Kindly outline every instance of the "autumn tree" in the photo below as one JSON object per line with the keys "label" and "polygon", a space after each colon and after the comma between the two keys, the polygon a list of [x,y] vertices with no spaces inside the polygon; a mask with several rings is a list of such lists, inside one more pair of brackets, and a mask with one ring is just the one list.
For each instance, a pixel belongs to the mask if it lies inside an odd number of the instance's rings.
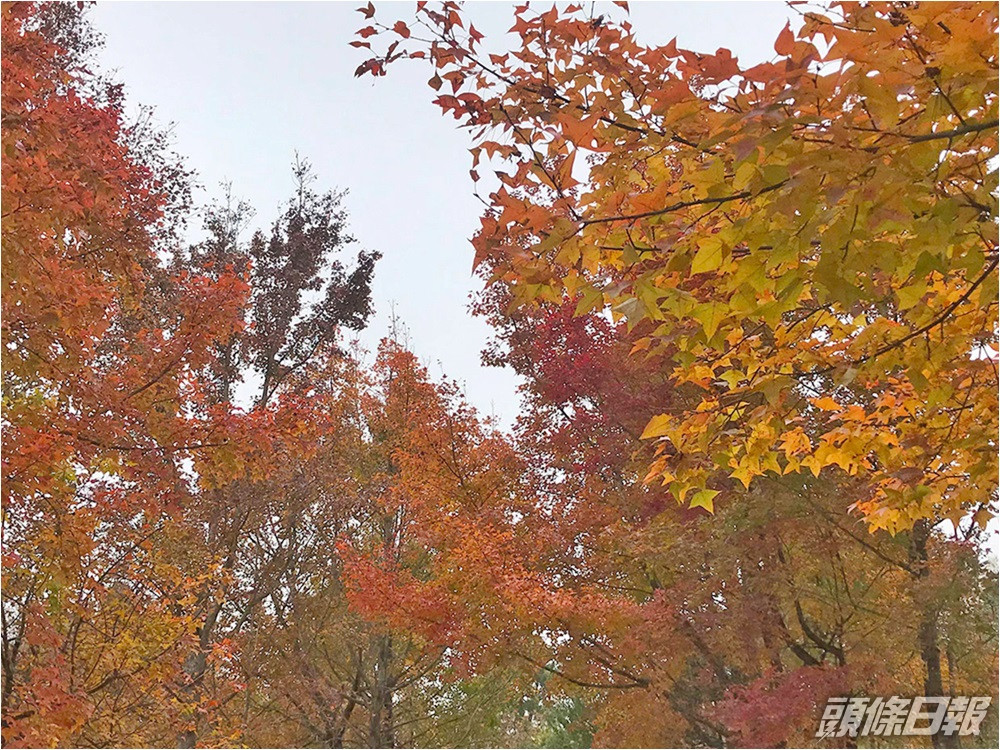
{"label": "autumn tree", "polygon": [[[941,608],[929,594],[940,563],[963,554],[937,531],[942,521],[985,528],[996,501],[996,13],[983,4],[845,4],[800,10],[801,22],[777,35],[774,60],[745,68],[724,48],[712,54],[638,43],[629,24],[581,8],[514,9],[514,50],[487,52],[481,34],[455,3],[419,4],[414,20],[378,21],[373,4],[358,10],[369,20],[353,46],[370,49],[378,37],[387,41],[356,73],[384,75],[389,62],[420,57],[434,68],[435,103],[469,130],[473,139],[473,181],[488,167],[501,168],[473,245],[488,291],[486,309],[509,345],[526,335],[516,318],[533,316],[571,337],[510,346],[499,355],[530,378],[534,430],[562,460],[574,498],[587,486],[597,489],[592,513],[633,520],[646,502],[652,521],[663,515],[662,497],[730,517],[778,492],[852,550],[860,586],[889,558],[897,591],[911,601],[908,635],[922,657],[921,693],[943,694]],[[780,597],[749,608],[771,624],[758,631],[806,669],[844,649],[797,612],[781,611]],[[606,374],[593,369],[594,346],[607,337],[629,343]],[[731,569],[740,582],[748,565],[768,570],[767,544],[760,538]],[[773,556],[815,533],[808,526],[797,532],[775,529]],[[722,583],[707,570],[691,570],[710,609]],[[872,529],[900,534],[896,539],[857,537],[855,514]],[[691,727],[700,742],[720,742],[726,727]],[[609,457],[644,454],[646,467],[607,466]],[[651,381],[630,397],[626,379],[638,369]],[[554,378],[538,376],[553,362],[560,368]],[[626,326],[613,334],[604,315]],[[664,633],[681,638],[683,622]],[[602,379],[618,385],[598,395]],[[965,584],[982,596],[974,575]],[[576,329],[565,315],[585,320]]]}
{"label": "autumn tree", "polygon": [[[943,681],[988,693],[996,665],[993,625],[995,573],[983,564],[985,534],[973,524],[953,535],[933,534],[927,541],[930,562],[918,580],[908,534],[869,533],[861,519],[847,514],[861,480],[793,475],[768,479],[715,506],[715,514],[678,507],[664,487],[643,482],[652,447],[639,436],[650,415],[672,401],[670,378],[652,360],[627,356],[644,331],[596,314],[574,315],[574,304],[510,312],[506,295],[493,293],[479,303],[502,335],[489,357],[513,365],[524,377],[525,412],[520,420],[523,451],[542,475],[540,485],[558,513],[562,541],[548,540],[573,563],[564,569],[564,591],[585,584],[614,601],[623,594],[635,603],[625,621],[586,622],[568,608],[562,618],[563,650],[554,652],[564,688],[593,707],[597,744],[615,746],[746,745],[763,746],[812,744],[819,709],[830,694],[923,693],[926,670],[919,651],[927,611],[935,613]],[[580,690],[579,682],[596,684],[610,676],[610,666],[635,676],[635,681]],[[635,711],[658,719],[635,723]],[[706,490],[705,500],[714,501],[717,491]]]}
{"label": "autumn tree", "polygon": [[229,187],[224,200],[213,205],[205,215],[204,227],[207,236],[177,262],[223,272],[230,267],[248,271],[252,295],[244,312],[248,326],[241,336],[234,338],[221,353],[220,372],[216,373],[220,401],[233,401],[233,387],[243,380],[249,381],[256,392],[255,403],[266,404],[281,387],[288,375],[307,365],[325,347],[339,344],[338,337],[343,330],[361,330],[371,312],[370,285],[378,252],[360,251],[352,262],[342,256],[355,239],[348,233],[346,212],[341,206],[344,192],[315,192],[316,177],[308,161],[296,157],[293,167],[294,191],[268,232],[256,231],[248,238],[241,238],[252,220],[253,208],[234,198]]}
{"label": "autumn tree", "polygon": [[[327,409],[324,431],[307,461],[292,461],[262,484],[278,499],[268,511],[271,521],[257,530],[249,525],[241,579],[266,582],[259,589],[259,606],[236,597],[227,606],[240,617],[224,630],[231,651],[216,672],[229,674],[242,693],[218,691],[212,726],[200,739],[233,738],[255,745],[394,746],[465,744],[474,738],[502,738],[501,728],[513,721],[510,707],[525,676],[513,670],[495,672],[469,660],[499,652],[470,634],[469,592],[489,570],[487,521],[516,506],[508,491],[523,476],[511,443],[482,424],[452,386],[433,384],[411,354],[395,342],[385,341],[370,371],[350,359],[333,357],[315,361],[289,377],[291,387],[306,387]],[[461,543],[467,568],[455,571],[452,554]],[[257,573],[272,567],[269,580]]]}
{"label": "autumn tree", "polygon": [[[186,683],[182,691],[195,717],[206,713],[195,708],[208,700],[218,704],[224,697],[206,698],[210,656],[218,643],[226,643],[252,621],[253,612],[295,575],[299,556],[309,554],[308,545],[315,543],[297,524],[307,522],[314,496],[308,459],[338,426],[328,421],[330,406],[313,394],[314,383],[293,376],[312,365],[344,356],[342,331],[361,329],[371,312],[370,285],[378,253],[362,251],[351,261],[343,257],[346,246],[354,241],[347,231],[347,215],[340,206],[342,194],[316,192],[309,162],[295,158],[293,194],[268,233],[256,231],[248,238],[242,236],[251,221],[252,209],[229,194],[205,213],[206,239],[174,257],[173,266],[194,268],[213,277],[237,272],[247,278],[249,293],[239,313],[241,326],[217,345],[204,374],[211,387],[209,413],[252,420],[265,435],[273,431],[275,418],[291,417],[308,427],[314,443],[300,455],[277,452],[267,457],[268,472],[246,471],[245,460],[225,446],[215,452],[207,466],[195,464],[203,486],[187,517],[192,529],[206,529],[205,537],[195,536],[192,564],[217,570],[218,575],[206,582],[197,602],[199,646],[185,663]],[[213,476],[214,468],[228,462],[239,475],[239,481],[219,484]],[[197,726],[182,734],[181,744],[196,743],[201,730]],[[238,406],[240,390],[251,395],[248,410]],[[231,694],[233,690],[220,685],[215,693]]]}
{"label": "autumn tree", "polygon": [[[183,595],[176,569],[158,553],[174,533],[171,512],[187,496],[181,465],[214,443],[203,423],[184,419],[177,406],[192,396],[191,369],[205,365],[207,347],[231,328],[246,285],[239,276],[168,275],[158,265],[156,252],[171,219],[165,209],[184,194],[183,169],[159,169],[167,163],[141,129],[124,123],[119,92],[81,67],[94,43],[74,8],[15,3],[3,6],[3,281],[4,506],[3,698],[4,742],[31,746],[73,742],[130,742],[147,711],[161,711],[168,698],[161,688],[188,636],[186,620],[171,608],[171,597]],[[129,705],[133,712],[122,716],[119,705]]]}
{"label": "autumn tree", "polygon": [[[435,69],[436,103],[473,133],[473,166],[493,159],[504,168],[476,239],[476,261],[489,278],[512,289],[514,304],[574,297],[581,311],[604,307],[632,322],[654,322],[636,355],[659,358],[680,389],[696,394],[691,403],[653,417],[644,433],[660,445],[650,478],[666,482],[680,502],[714,479],[729,477],[747,487],[756,476],[835,469],[867,478],[868,491],[856,504],[873,528],[904,529],[921,519],[988,517],[995,489],[996,171],[996,13],[984,4],[845,4],[801,11],[801,26],[782,30],[775,43],[776,59],[744,69],[725,48],[711,54],[637,43],[629,23],[589,17],[579,6],[540,12],[519,6],[513,30],[520,44],[514,53],[486,54],[481,35],[452,4],[419,4],[415,22],[367,26],[356,45],[377,34],[394,40],[357,72],[384,75],[386,63],[405,57],[425,57]],[[826,428],[808,439],[803,428],[811,421]]]}
{"label": "autumn tree", "polygon": [[[284,461],[310,453],[321,423],[304,395],[279,392],[289,348],[277,347],[268,361],[272,376],[268,395],[252,411],[234,409],[219,399],[220,351],[260,330],[245,312],[292,295],[285,313],[294,318],[300,293],[319,287],[318,274],[340,286],[329,296],[334,312],[320,308],[295,335],[315,349],[330,345],[340,323],[357,326],[366,314],[370,258],[353,277],[330,272],[331,230],[343,217],[326,215],[330,202],[313,209],[308,189],[298,191],[299,208],[285,217],[291,228],[266,250],[276,267],[284,250],[294,268],[288,289],[254,290],[248,264],[163,263],[178,237],[173,230],[184,215],[185,171],[163,151],[164,139],[144,120],[131,126],[123,119],[121,90],[81,66],[94,42],[77,8],[14,3],[3,6],[3,174],[4,540],[3,669],[4,741],[13,744],[164,744],[202,711],[200,679],[209,656],[220,650],[214,635],[217,590],[233,576],[216,538],[228,546],[252,502],[224,511],[216,500],[267,478]],[[288,318],[267,329],[287,336]]]}

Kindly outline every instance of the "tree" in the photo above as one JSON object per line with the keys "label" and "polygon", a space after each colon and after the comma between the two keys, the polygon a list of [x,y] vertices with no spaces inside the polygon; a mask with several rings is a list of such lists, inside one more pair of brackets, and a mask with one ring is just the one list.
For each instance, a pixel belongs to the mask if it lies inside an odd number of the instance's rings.
{"label": "tree", "polygon": [[[371,49],[372,37],[389,37],[388,46],[356,71],[379,76],[398,58],[425,58],[435,69],[431,87],[451,86],[434,101],[473,134],[473,181],[487,162],[502,167],[473,245],[488,291],[483,305],[508,347],[500,352],[527,376],[535,410],[531,425],[560,460],[572,498],[589,486],[596,516],[630,519],[658,493],[637,493],[627,470],[604,460],[635,451],[646,456],[645,481],[690,507],[731,515],[730,502],[750,502],[778,486],[812,500],[848,487],[854,501],[834,509],[862,514],[872,531],[905,532],[893,557],[862,537],[857,543],[896,564],[898,590],[914,603],[912,636],[923,661],[923,694],[944,694],[939,601],[927,599],[942,537],[930,530],[944,519],[986,526],[996,503],[996,154],[996,14],[981,5],[845,4],[802,13],[801,28],[783,30],[775,43],[776,60],[743,69],[726,49],[709,54],[637,43],[629,24],[591,16],[580,6],[537,12],[518,6],[513,29],[520,42],[509,54],[485,53],[480,34],[453,2],[434,7],[419,3],[415,21],[366,25],[354,46]],[[699,742],[720,742],[726,728],[706,725],[687,702],[681,712]],[[628,342],[605,374],[592,359],[609,338]],[[761,675],[784,699],[819,679],[778,683]],[[855,531],[827,505],[812,522]],[[700,580],[698,594],[729,599],[709,577]],[[787,644],[806,670],[816,666],[800,642]],[[578,472],[590,443],[611,452],[590,454],[592,472]],[[533,319],[562,332],[554,338],[531,333]],[[631,391],[634,371],[644,372],[651,385]],[[653,445],[653,456],[630,443],[637,434]],[[676,712],[681,683],[665,694]],[[576,427],[572,436],[556,426],[561,416]],[[625,323],[625,331],[609,329],[605,316]],[[569,311],[586,322],[569,326]]]}
{"label": "tree", "polygon": [[[198,741],[234,740],[254,745],[393,746],[494,743],[508,722],[523,674],[490,669],[500,652],[470,632],[476,605],[491,600],[490,592],[473,600],[469,595],[488,560],[467,557],[489,534],[473,524],[499,520],[499,504],[511,508],[506,488],[521,477],[512,446],[480,423],[452,386],[432,384],[413,356],[393,341],[384,341],[371,371],[339,357],[318,360],[289,377],[289,387],[307,387],[326,408],[325,427],[309,457],[290,460],[262,484],[263,495],[276,498],[260,515],[271,522],[246,524],[237,580],[222,611],[229,622],[220,631],[231,645],[228,660],[215,671],[229,681],[205,696],[210,716]],[[461,547],[466,569],[455,570],[455,546]]]}
{"label": "tree", "polygon": [[[956,536],[930,535],[926,565],[913,560],[910,534],[868,533],[862,520],[846,514],[861,481],[790,475],[760,481],[731,501],[718,503],[714,513],[677,507],[664,487],[642,483],[651,448],[639,436],[650,415],[670,399],[670,378],[650,360],[627,357],[644,328],[613,323],[600,314],[574,315],[574,303],[508,312],[506,296],[495,291],[480,303],[502,334],[490,357],[513,365],[523,377],[526,409],[520,424],[522,453],[541,471],[545,497],[563,503],[557,528],[565,536],[546,545],[567,555],[563,590],[584,584],[610,598],[624,594],[635,603],[624,622],[606,619],[588,623],[567,607],[560,626],[567,635],[557,658],[575,666],[562,683],[606,681],[611,666],[636,676],[639,688],[587,690],[580,696],[594,706],[595,744],[614,746],[748,745],[765,746],[812,744],[819,709],[830,694],[930,693],[922,650],[928,622],[935,627],[936,667],[943,685],[964,682],[967,691],[989,691],[995,662],[992,625],[973,635],[961,624],[989,620],[995,607],[986,591],[996,577],[982,562],[984,534],[975,526]],[[637,710],[651,719],[636,723]]]}
{"label": "tree", "polygon": [[[163,152],[164,139],[144,122],[129,127],[122,119],[120,90],[80,66],[93,43],[78,10],[14,3],[3,8],[3,202],[4,512],[3,697],[5,742],[22,745],[162,743],[187,721],[206,663],[220,651],[206,622],[219,615],[213,592],[232,571],[215,544],[238,524],[223,513],[212,527],[211,499],[264,480],[288,457],[310,453],[318,425],[308,398],[270,386],[272,401],[249,411],[235,410],[218,399],[219,352],[249,334],[245,311],[262,297],[251,288],[248,267],[163,264],[183,202],[185,172]],[[302,337],[317,348],[334,340],[339,322],[355,325],[366,315],[371,261],[351,279],[332,276],[343,285],[330,297],[343,317],[316,317]],[[290,292],[314,285],[329,247],[316,239],[308,218],[289,240],[290,254],[307,266]],[[208,520],[211,544],[202,538]],[[245,521],[246,505],[234,512]]]}
{"label": "tree", "polygon": [[[333,361],[346,354],[340,349],[343,329],[361,329],[371,312],[370,285],[378,253],[360,252],[350,271],[339,256],[352,239],[346,232],[347,214],[340,207],[341,193],[316,194],[309,163],[295,158],[295,192],[268,235],[257,230],[247,243],[239,237],[251,219],[251,208],[227,194],[225,202],[213,206],[205,216],[206,239],[173,259],[175,268],[196,268],[212,277],[238,273],[248,279],[249,293],[239,312],[241,326],[219,342],[204,374],[211,387],[209,411],[228,421],[245,421],[266,437],[278,437],[282,421],[308,433],[308,446],[300,439],[292,449],[274,440],[263,463],[267,470],[249,470],[238,451],[223,447],[205,464],[196,464],[203,488],[189,508],[188,524],[196,532],[194,545],[200,554],[190,557],[191,564],[217,570],[219,576],[206,580],[196,602],[199,644],[186,661],[184,693],[191,717],[206,716],[203,705],[207,699],[217,704],[232,697],[235,688],[224,683],[213,688],[216,697],[208,698],[205,685],[215,644],[228,641],[252,621],[253,611],[287,583],[314,542],[299,525],[310,522],[315,496],[305,476],[316,448],[341,428],[330,420],[329,404],[314,395],[315,382],[294,376],[317,364],[337,369]],[[196,717],[194,727],[182,732],[180,743],[191,747],[207,727]],[[237,407],[236,391],[241,387],[254,393],[250,410]],[[216,467],[228,465],[238,481],[216,480]]]}
{"label": "tree", "polygon": [[518,6],[513,29],[520,46],[505,54],[486,54],[480,34],[451,2],[436,8],[420,2],[415,21],[365,26],[355,46],[368,47],[378,34],[394,41],[357,71],[382,76],[388,63],[404,57],[426,58],[435,69],[432,87],[451,86],[434,101],[473,133],[473,167],[491,160],[504,167],[475,241],[477,263],[491,282],[509,286],[513,305],[573,298],[580,312],[608,308],[614,316],[652,324],[634,354],[657,360],[689,399],[651,418],[643,433],[659,447],[649,477],[667,483],[677,500],[690,502],[708,483],[727,493],[761,476],[834,470],[868,479],[855,507],[875,529],[904,530],[921,520],[970,515],[985,525],[995,498],[997,251],[996,240],[996,10],[980,4],[842,4],[802,13],[800,29],[785,28],[775,41],[775,60],[743,69],[727,49],[710,54],[637,42],[628,23],[590,17],[580,6],[537,12]]}
{"label": "tree", "polygon": [[[3,6],[3,282],[4,507],[3,698],[5,742],[30,746],[89,740],[128,743],[145,712],[167,703],[162,682],[187,637],[187,621],[172,609],[170,598],[184,596],[168,556],[161,554],[174,534],[171,511],[188,495],[182,465],[215,443],[205,422],[186,419],[178,405],[197,396],[189,371],[204,365],[207,347],[231,328],[246,287],[239,276],[166,275],[156,262],[157,242],[169,224],[170,196],[183,196],[182,169],[157,169],[168,162],[152,159],[157,143],[123,122],[118,93],[80,67],[93,41],[79,26],[78,11],[15,3]],[[133,713],[123,718],[113,708],[130,704]]]}
{"label": "tree", "polygon": [[221,371],[215,374],[221,402],[232,401],[232,388],[242,380],[250,381],[258,391],[255,403],[264,405],[278,392],[284,379],[313,360],[325,346],[335,345],[342,330],[361,330],[371,313],[370,284],[379,253],[360,251],[349,269],[340,256],[355,239],[348,234],[346,213],[340,206],[344,193],[327,192],[319,195],[312,186],[316,179],[308,162],[297,157],[293,166],[294,193],[267,234],[257,230],[246,244],[241,244],[239,236],[247,227],[254,212],[248,204],[234,200],[228,187],[225,202],[213,206],[204,217],[208,237],[175,262],[222,272],[231,267],[248,273],[252,294],[244,314],[248,327],[221,351]]}
{"label": "tree", "polygon": [[[359,414],[367,453],[365,497],[370,498],[357,529],[340,541],[344,592],[352,610],[369,623],[369,648],[376,656],[370,672],[361,679],[367,699],[368,746],[412,745],[469,712],[486,710],[498,699],[480,682],[478,692],[466,692],[477,683],[461,679],[488,673],[494,664],[504,663],[506,641],[510,634],[500,578],[517,573],[513,552],[534,527],[523,519],[532,505],[521,490],[522,467],[511,443],[480,420],[452,385],[432,383],[413,355],[391,340],[381,345],[369,386],[359,394]],[[508,701],[516,682],[491,686]]]}

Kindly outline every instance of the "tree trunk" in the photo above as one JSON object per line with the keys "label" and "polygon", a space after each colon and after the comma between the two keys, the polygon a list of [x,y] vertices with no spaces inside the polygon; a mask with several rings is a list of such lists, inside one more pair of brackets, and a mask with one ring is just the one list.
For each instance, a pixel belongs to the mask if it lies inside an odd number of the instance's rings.
{"label": "tree trunk", "polygon": [[[927,544],[931,528],[925,519],[916,522],[911,533],[910,562],[917,595],[916,600],[921,612],[918,630],[918,645],[925,670],[924,687],[924,695],[928,697],[946,696],[943,685],[938,628],[938,612],[933,602],[924,601],[919,590],[919,583],[929,575]],[[935,748],[956,748],[960,747],[958,734],[949,735],[939,733],[931,737]]]}
{"label": "tree trunk", "polygon": [[371,697],[372,701],[370,718],[369,747],[386,748],[395,748],[393,712],[393,688],[390,672],[392,653],[392,642],[390,636],[381,636],[379,642],[375,670],[375,681]]}
{"label": "tree trunk", "polygon": [[[207,669],[207,657],[212,639],[212,635],[222,606],[220,602],[212,605],[199,631],[199,641],[197,650],[188,655],[183,666],[183,671],[188,681],[182,692],[188,704],[196,707],[200,701],[204,679]],[[196,708],[193,720],[195,724],[193,728],[189,728],[179,733],[177,742],[179,748],[195,748],[200,733],[198,724],[200,723],[199,714]]]}

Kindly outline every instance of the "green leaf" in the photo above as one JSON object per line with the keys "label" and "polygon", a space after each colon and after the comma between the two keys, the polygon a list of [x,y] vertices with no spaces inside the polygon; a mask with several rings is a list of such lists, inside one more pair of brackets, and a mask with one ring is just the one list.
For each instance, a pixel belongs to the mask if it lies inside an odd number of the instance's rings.
{"label": "green leaf", "polygon": [[711,340],[717,330],[722,322],[728,315],[729,309],[727,305],[719,302],[710,302],[697,305],[692,312],[692,316],[700,322],[706,334],[707,340]]}
{"label": "green leaf", "polygon": [[996,272],[989,274],[980,287],[979,296],[979,306],[985,308],[996,303],[998,295],[998,290],[1000,278]]}
{"label": "green leaf", "polygon": [[922,281],[902,288],[896,291],[899,304],[899,309],[904,310],[909,309],[918,303],[926,292],[926,284]]}
{"label": "green leaf", "polygon": [[603,295],[601,290],[590,286],[583,288],[580,294],[580,299],[574,312],[574,316],[578,317],[594,310],[603,300]]}
{"label": "green leaf", "polygon": [[689,503],[689,508],[693,509],[699,507],[703,508],[709,512],[714,514],[714,498],[720,491],[705,489],[696,493]]}

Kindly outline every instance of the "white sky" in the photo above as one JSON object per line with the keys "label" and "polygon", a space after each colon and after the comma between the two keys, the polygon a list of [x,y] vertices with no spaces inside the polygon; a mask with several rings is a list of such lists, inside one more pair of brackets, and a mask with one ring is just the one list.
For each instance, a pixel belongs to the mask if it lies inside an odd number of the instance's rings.
{"label": "white sky", "polygon": [[[507,427],[519,411],[514,373],[480,365],[480,354],[491,334],[487,324],[468,313],[469,294],[479,287],[471,272],[473,254],[469,240],[478,225],[482,206],[472,195],[468,138],[431,103],[435,93],[426,84],[431,69],[419,61],[394,63],[386,77],[356,79],[353,74],[367,52],[348,46],[365,19],[354,10],[365,1],[346,2],[101,2],[91,11],[94,24],[107,40],[98,61],[125,83],[130,102],[153,106],[161,124],[175,123],[175,147],[198,173],[200,204],[219,194],[219,183],[231,180],[234,194],[255,206],[257,227],[269,224],[292,189],[290,166],[295,150],[313,163],[321,188],[348,188],[346,204],[359,245],[383,252],[374,280],[375,315],[361,340],[371,350],[387,332],[392,308],[409,330],[409,345],[438,378],[442,373],[462,383],[470,402]],[[773,41],[794,10],[773,2],[640,2],[631,4],[631,19],[641,42],[666,43],[676,36],[680,47],[711,51],[726,46],[746,64],[773,57]],[[471,3],[466,10],[477,28],[496,44],[512,23],[513,2]],[[413,2],[375,2],[381,21],[412,17]],[[620,14],[609,4],[598,3],[597,13]]]}

